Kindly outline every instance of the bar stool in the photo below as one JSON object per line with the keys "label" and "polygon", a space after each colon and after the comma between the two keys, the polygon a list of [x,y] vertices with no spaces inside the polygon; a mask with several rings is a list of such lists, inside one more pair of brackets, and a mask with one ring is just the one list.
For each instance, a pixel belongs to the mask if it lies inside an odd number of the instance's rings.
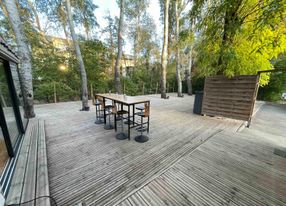
{"label": "bar stool", "polygon": [[102,101],[103,101],[101,97],[95,96],[95,103],[94,103],[96,111],[96,119],[95,124],[103,124],[104,122],[102,120],[103,116],[101,112],[102,112],[101,105],[102,107]]}
{"label": "bar stool", "polygon": [[[135,137],[135,141],[138,142],[143,143],[148,141],[149,139],[150,138],[146,135],[143,135],[143,132],[147,130],[147,133],[149,133],[149,127],[150,111],[150,102],[148,102],[144,104],[144,110],[143,112],[139,112],[135,115],[137,115],[141,117],[141,124],[137,125],[140,127],[136,129],[138,130],[136,131],[140,131],[140,135],[139,135]],[[143,118],[148,118],[147,122],[143,122]],[[147,129],[142,126],[145,124],[147,124]]]}
{"label": "bar stool", "polygon": [[135,108],[141,112],[145,109],[144,105],[140,105]]}
{"label": "bar stool", "polygon": [[113,114],[112,111],[114,107],[114,105],[106,105],[104,106],[104,104],[102,104],[104,107],[105,108],[103,108],[106,114],[107,116],[108,114],[108,123],[105,124],[104,129],[109,130],[114,129],[114,127],[111,123],[111,117],[109,117]]}
{"label": "bar stool", "polygon": [[[120,121],[121,125],[121,130],[120,132],[116,134],[116,139],[121,140],[127,139],[128,137],[129,136],[125,133],[124,132],[124,124],[123,119],[124,121],[124,115],[129,113],[128,112],[128,111],[122,109],[120,110],[117,109],[116,104],[113,110],[115,117],[115,121]],[[115,129],[117,132],[117,123]]]}

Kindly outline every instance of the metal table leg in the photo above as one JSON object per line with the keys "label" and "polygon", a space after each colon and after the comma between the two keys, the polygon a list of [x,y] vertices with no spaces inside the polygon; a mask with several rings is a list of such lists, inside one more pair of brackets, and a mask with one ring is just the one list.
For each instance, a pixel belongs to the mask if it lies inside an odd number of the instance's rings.
{"label": "metal table leg", "polygon": [[[116,132],[117,130],[117,114],[115,111],[114,118],[114,126]],[[114,101],[114,107],[116,107],[116,101]],[[116,110],[117,112],[117,107]]]}
{"label": "metal table leg", "polygon": [[104,124],[106,124],[106,115],[105,102],[105,97],[103,97],[103,101],[104,113]]}
{"label": "metal table leg", "polygon": [[128,103],[128,138],[130,141],[130,106]]}
{"label": "metal table leg", "polygon": [[135,104],[133,104],[133,127],[135,123]]}

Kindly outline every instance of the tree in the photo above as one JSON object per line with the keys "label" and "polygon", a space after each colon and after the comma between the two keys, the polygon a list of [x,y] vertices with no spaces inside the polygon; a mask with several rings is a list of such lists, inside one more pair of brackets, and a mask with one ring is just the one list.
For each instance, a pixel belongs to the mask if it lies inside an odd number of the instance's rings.
{"label": "tree", "polygon": [[99,26],[97,22],[97,20],[94,14],[94,10],[99,7],[98,6],[94,4],[92,0],[78,0],[73,2],[74,4],[72,5],[74,9],[74,13],[73,18],[74,19],[76,24],[78,24],[83,25],[86,35],[86,39],[89,40],[91,39],[91,32],[92,28],[97,27]]}
{"label": "tree", "polygon": [[[264,70],[273,69],[270,60],[286,50],[285,20],[286,0],[270,0],[266,1],[254,0],[232,0],[226,1],[204,0],[196,0],[194,3],[190,13],[190,18],[194,18],[198,16],[197,31],[200,35],[198,39],[196,48],[197,52],[197,64],[202,75],[207,76],[217,74],[222,74],[229,77],[236,75],[255,74],[260,70]],[[262,74],[260,85],[268,84],[269,74]]]}
{"label": "tree", "polygon": [[123,31],[124,13],[125,4],[125,0],[120,0],[120,15],[118,29],[118,51],[115,66],[115,70],[114,68],[115,74],[115,89],[117,93],[122,93],[122,89],[120,79],[120,72],[119,74],[120,67],[120,63],[122,56],[122,45]]}
{"label": "tree", "polygon": [[24,33],[23,24],[21,21],[18,9],[15,0],[6,0],[4,1],[9,18],[12,27],[15,35],[18,49],[18,53],[20,60],[19,76],[23,93],[23,95],[25,115],[27,118],[31,118],[35,117],[34,108],[33,97],[34,99],[33,90],[33,83],[32,72],[31,57],[29,45]]}
{"label": "tree", "polygon": [[139,65],[137,60],[139,56],[140,50],[142,50],[142,46],[141,48],[140,43],[142,36],[142,22],[144,21],[144,17],[146,17],[146,10],[149,4],[149,0],[139,0],[141,1],[135,0],[127,0],[126,3],[126,14],[131,23],[130,22],[131,27],[129,28],[130,32],[129,32],[131,37],[133,40],[134,63],[135,67]]}
{"label": "tree", "polygon": [[75,49],[77,59],[79,66],[81,77],[81,83],[82,95],[81,93],[82,99],[82,110],[89,110],[88,101],[88,97],[87,80],[87,76],[81,52],[77,38],[74,28],[74,25],[71,11],[70,0],[66,0],[66,2],[65,3],[69,26],[73,42]]}
{"label": "tree", "polygon": [[176,55],[176,73],[177,83],[178,87],[177,94],[178,97],[182,97],[182,88],[181,71],[181,66],[180,57],[179,44],[178,46],[179,41],[180,25],[179,21],[180,21],[179,5],[179,0],[175,0],[175,10],[176,28],[175,32],[176,38],[176,47],[175,51]]}
{"label": "tree", "polygon": [[166,98],[166,80],[167,68],[168,54],[167,50],[168,46],[168,21],[169,17],[168,13],[169,9],[169,0],[165,0],[164,3],[164,38],[162,51],[161,60],[162,73],[161,86],[161,98]]}
{"label": "tree", "polygon": [[108,25],[104,28],[103,28],[102,32],[107,34],[107,36],[105,40],[107,45],[109,49],[109,56],[111,60],[111,68],[109,72],[111,74],[115,73],[114,72],[115,62],[115,57],[116,49],[118,42],[117,43],[118,19],[116,18],[112,18],[110,14],[110,12],[108,12],[108,14],[103,18],[107,21]]}

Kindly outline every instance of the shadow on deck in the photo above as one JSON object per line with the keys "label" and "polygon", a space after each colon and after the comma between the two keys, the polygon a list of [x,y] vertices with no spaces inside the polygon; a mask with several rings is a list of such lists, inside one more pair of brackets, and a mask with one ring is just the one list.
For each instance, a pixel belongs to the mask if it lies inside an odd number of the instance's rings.
{"label": "shadow on deck", "polygon": [[[104,130],[102,125],[94,125],[95,113],[93,106],[90,112],[79,112],[81,102],[72,102],[44,105],[37,105],[36,110],[38,117],[45,119],[45,125],[47,144],[50,191],[52,196],[56,199],[59,205],[71,205],[84,202],[88,205],[199,205],[207,204],[262,205],[272,204],[277,205],[286,204],[286,159],[278,156],[273,155],[273,146],[261,141],[246,132],[236,132],[243,122],[222,118],[197,116],[192,113],[193,103],[193,97],[187,96],[183,98],[172,97],[168,100],[161,100],[158,95],[150,95],[151,102],[150,139],[147,143],[139,144],[132,139],[122,141],[116,140],[114,131]],[[254,119],[253,125],[257,124]]]}

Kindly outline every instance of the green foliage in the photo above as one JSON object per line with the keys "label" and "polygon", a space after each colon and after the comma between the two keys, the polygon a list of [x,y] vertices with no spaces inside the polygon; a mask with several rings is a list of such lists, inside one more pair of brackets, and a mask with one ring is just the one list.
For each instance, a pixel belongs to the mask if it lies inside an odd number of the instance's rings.
{"label": "green foliage", "polygon": [[140,95],[144,93],[144,94],[155,93],[156,91],[156,87],[159,86],[160,80],[160,65],[155,64],[153,65],[148,70],[144,65],[134,69],[127,77],[123,77],[122,79],[123,91],[125,94],[132,95]]}
{"label": "green foliage", "polygon": [[110,78],[107,73],[107,68],[110,67],[111,62],[110,61],[107,57],[108,57],[108,51],[106,47],[101,41],[97,40],[93,40],[91,41],[85,41],[81,42],[81,49],[83,57],[84,62],[86,69],[89,85],[92,84],[95,91],[98,92],[105,92],[108,86],[108,82],[110,81]]}
{"label": "green foliage", "polygon": [[34,90],[34,94],[37,100],[41,102],[45,102],[50,103],[54,102],[54,93],[56,90],[57,101],[67,101],[79,99],[78,96],[76,99],[76,92],[70,88],[70,87],[63,83],[53,82],[49,82],[45,83],[42,83],[35,86]]}
{"label": "green foliage", "polygon": [[273,60],[273,64],[275,69],[281,69],[286,70],[286,53],[279,55],[277,59]]}
{"label": "green foliage", "polygon": [[72,5],[74,8],[74,13],[73,18],[76,24],[79,25],[83,25],[84,28],[88,39],[90,38],[90,33],[91,29],[92,29],[99,26],[97,22],[96,18],[94,14],[95,9],[99,7],[98,6],[94,4],[92,0],[75,0],[71,1]]}
{"label": "green foliage", "polygon": [[259,91],[258,95],[258,99],[268,101],[272,101],[276,102],[282,100],[282,96],[281,96],[283,92],[286,92],[286,72],[283,72],[279,73],[273,73],[271,74],[269,84],[265,86],[260,88]]}
{"label": "green foliage", "polygon": [[[201,76],[208,76],[216,74],[222,74],[229,76],[251,74],[256,74],[256,71],[273,69],[270,60],[277,57],[281,53],[286,51],[286,29],[285,25],[286,11],[286,2],[283,0],[270,0],[266,1],[252,0],[208,1],[199,0],[194,2],[194,5],[189,15],[191,20],[196,19],[198,22],[196,28],[200,35],[196,44],[196,63],[200,71]],[[265,86],[269,79],[269,75],[265,74],[262,76],[260,84]]]}

